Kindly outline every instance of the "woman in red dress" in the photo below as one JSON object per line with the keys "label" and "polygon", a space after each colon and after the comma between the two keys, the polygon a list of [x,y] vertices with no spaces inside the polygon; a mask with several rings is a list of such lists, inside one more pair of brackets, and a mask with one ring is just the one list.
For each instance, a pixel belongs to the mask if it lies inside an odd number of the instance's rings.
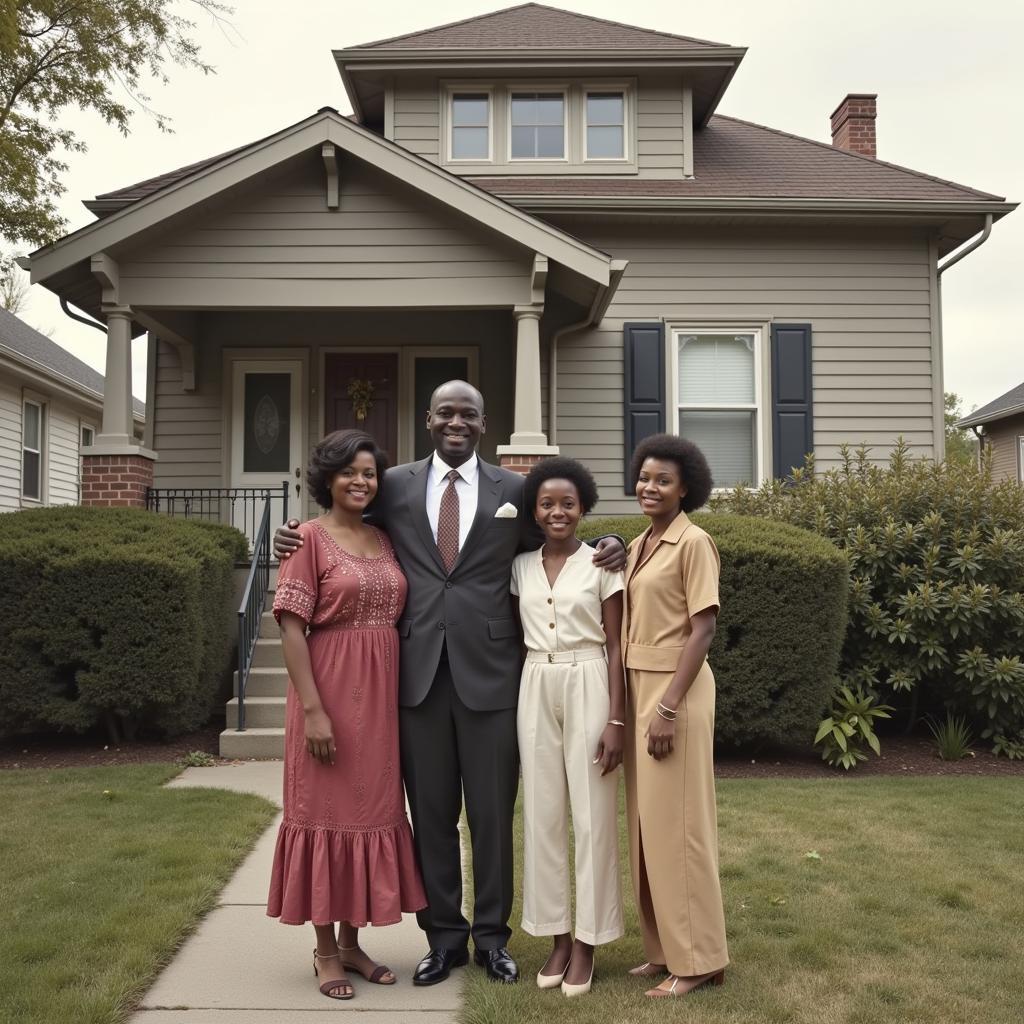
{"label": "woman in red dress", "polygon": [[314,449],[307,477],[313,496],[326,513],[298,528],[305,542],[281,567],[273,607],[279,625],[290,683],[287,699],[283,820],[276,845],[267,914],[291,925],[312,922],[316,933],[314,964],[324,996],[350,1000],[355,992],[345,971],[353,971],[376,984],[393,984],[396,978],[387,967],[374,963],[359,947],[358,928],[399,923],[402,914],[422,909],[426,904],[405,809],[398,746],[398,640],[395,624],[405,604],[407,585],[386,534],[363,522],[363,514],[380,488],[387,460],[369,434],[347,429],[330,434]]}

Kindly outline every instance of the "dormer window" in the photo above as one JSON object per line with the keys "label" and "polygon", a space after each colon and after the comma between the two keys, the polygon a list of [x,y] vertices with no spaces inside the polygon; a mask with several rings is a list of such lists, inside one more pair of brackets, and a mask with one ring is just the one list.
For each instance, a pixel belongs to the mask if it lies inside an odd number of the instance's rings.
{"label": "dormer window", "polygon": [[585,135],[586,159],[625,159],[626,98],[624,92],[587,92],[586,97],[586,124]]}
{"label": "dormer window", "polygon": [[489,93],[483,92],[453,93],[451,99],[451,160],[461,160],[487,161],[491,159],[491,98]]}
{"label": "dormer window", "polygon": [[565,158],[566,146],[565,94],[561,92],[536,92],[524,93],[512,92],[510,99],[510,158],[514,160],[561,160]]}
{"label": "dormer window", "polygon": [[[583,80],[453,80],[440,82],[439,124],[442,162],[458,174],[539,175],[543,174],[622,175],[638,173],[637,81],[630,79],[597,79]],[[410,140],[425,141],[429,111],[419,108],[401,111],[403,118],[417,118],[401,125]],[[657,139],[667,138],[666,145],[673,145],[671,114],[658,112]],[[679,143],[684,135],[681,109],[678,124]],[[661,150],[654,151],[654,166],[660,167]]]}

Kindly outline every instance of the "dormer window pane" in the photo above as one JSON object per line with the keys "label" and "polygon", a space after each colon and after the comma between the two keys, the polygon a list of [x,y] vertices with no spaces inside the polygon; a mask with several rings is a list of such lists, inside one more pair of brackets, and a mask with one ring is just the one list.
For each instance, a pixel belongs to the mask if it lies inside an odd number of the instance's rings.
{"label": "dormer window pane", "polygon": [[588,93],[586,104],[587,115],[586,146],[588,159],[622,159],[625,155],[625,96],[621,93]]}
{"label": "dormer window pane", "polygon": [[565,113],[565,99],[561,93],[518,93],[511,96],[511,159],[563,159],[565,155],[564,135]]}
{"label": "dormer window pane", "polygon": [[458,94],[452,97],[452,127],[451,150],[452,159],[475,159],[486,160],[490,159],[489,144],[489,119],[490,97],[486,94]]}

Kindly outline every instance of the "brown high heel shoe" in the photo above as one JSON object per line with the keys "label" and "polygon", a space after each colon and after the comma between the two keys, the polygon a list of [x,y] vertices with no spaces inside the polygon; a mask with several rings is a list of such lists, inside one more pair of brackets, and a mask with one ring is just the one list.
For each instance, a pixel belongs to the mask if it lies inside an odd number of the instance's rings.
{"label": "brown high heel shoe", "polygon": [[672,982],[668,989],[655,988],[647,991],[645,995],[653,998],[685,996],[707,985],[718,987],[724,984],[725,968],[708,975],[691,988],[681,991],[677,991],[677,987],[682,978],[678,976],[670,975]]}
{"label": "brown high heel shoe", "polygon": [[[320,984],[319,989],[321,993],[329,998],[340,1000],[351,1000],[354,996],[354,989],[348,977],[331,981],[325,981]],[[330,954],[320,954],[314,947],[313,954],[313,968],[315,976],[319,978],[318,961],[340,958],[340,953]],[[340,994],[333,994],[331,990],[339,988],[345,990]]]}

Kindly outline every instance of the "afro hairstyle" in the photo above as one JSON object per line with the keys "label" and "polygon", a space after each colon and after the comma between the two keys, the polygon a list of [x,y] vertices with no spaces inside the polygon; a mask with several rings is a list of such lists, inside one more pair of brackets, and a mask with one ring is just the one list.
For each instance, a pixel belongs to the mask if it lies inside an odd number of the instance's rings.
{"label": "afro hairstyle", "polygon": [[560,456],[544,459],[533,467],[526,477],[523,495],[524,508],[532,514],[541,485],[548,480],[559,479],[567,480],[574,484],[578,493],[583,514],[589,513],[596,504],[599,496],[597,486],[591,473],[582,463],[572,458]]}
{"label": "afro hairstyle", "polygon": [[645,438],[635,449],[631,459],[630,477],[634,490],[643,464],[649,458],[675,463],[687,491],[680,503],[681,510],[687,513],[703,507],[709,498],[713,485],[711,471],[705,456],[694,443],[678,436],[667,434],[657,434]]}

